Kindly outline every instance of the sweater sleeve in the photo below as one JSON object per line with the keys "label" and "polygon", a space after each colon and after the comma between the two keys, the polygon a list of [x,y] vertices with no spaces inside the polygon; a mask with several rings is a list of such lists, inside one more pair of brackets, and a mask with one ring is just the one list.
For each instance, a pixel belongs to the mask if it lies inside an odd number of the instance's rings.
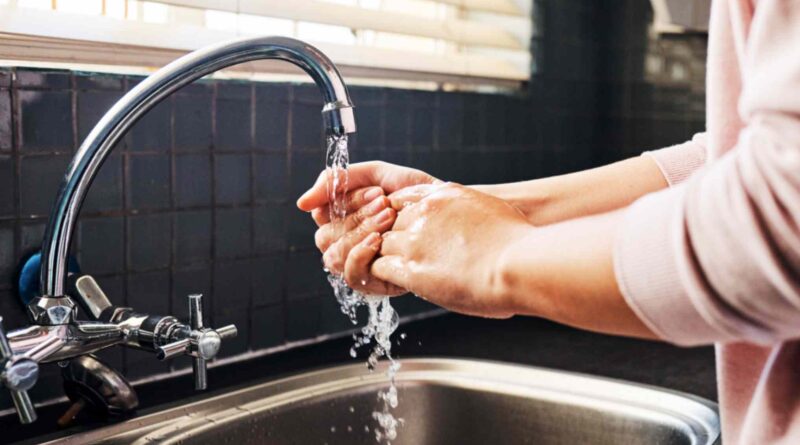
{"label": "sweater sleeve", "polygon": [[706,158],[706,133],[698,133],[690,141],[680,144],[656,150],[643,153],[643,156],[647,156],[655,161],[670,186],[676,185],[684,181],[695,171],[704,165]]}
{"label": "sweater sleeve", "polygon": [[681,184],[638,200],[627,211],[615,244],[614,266],[620,288],[630,306],[653,331],[664,339],[681,345],[692,345],[730,341],[745,341],[768,344],[800,336],[800,56],[800,2],[759,2],[751,27],[742,65],[747,68],[738,110],[745,125],[734,148],[714,163],[697,172]]}

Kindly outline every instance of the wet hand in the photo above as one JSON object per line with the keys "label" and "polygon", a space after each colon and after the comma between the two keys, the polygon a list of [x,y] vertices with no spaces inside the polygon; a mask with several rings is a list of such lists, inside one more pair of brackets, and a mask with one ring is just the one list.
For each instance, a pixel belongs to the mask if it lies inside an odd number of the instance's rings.
{"label": "wet hand", "polygon": [[380,250],[381,257],[372,262],[371,271],[376,278],[412,292],[441,306],[457,312],[490,317],[509,317],[515,313],[515,306],[498,291],[497,283],[499,279],[496,266],[505,250],[517,240],[529,233],[533,228],[519,211],[505,201],[460,185],[447,183],[406,188],[390,195],[391,206],[400,212],[392,230],[384,234]]}
{"label": "wet hand", "polygon": [[[379,161],[356,163],[349,166],[348,171],[348,189],[355,190],[367,187],[378,187],[387,193],[391,193],[406,187],[421,184],[428,184],[441,183],[441,181],[423,171]],[[319,176],[313,186],[298,199],[297,205],[301,210],[312,212],[312,216],[319,225],[329,222],[328,211],[329,197],[327,188],[328,174],[325,169]]]}
{"label": "wet hand", "polygon": [[320,228],[315,235],[316,245],[323,254],[323,260],[326,268],[337,274],[342,274],[350,287],[368,294],[385,295],[400,295],[403,290],[377,279],[369,273],[369,265],[377,251],[373,248],[375,244],[380,245],[380,236],[366,240],[367,236],[373,233],[380,234],[391,228],[395,220],[396,213],[391,207],[384,191],[391,192],[410,185],[435,183],[441,181],[421,171],[382,162],[365,162],[351,165],[348,171],[348,186],[354,190],[347,195],[347,217],[342,221],[331,223],[327,185],[327,171],[323,171],[312,188],[302,195],[297,204],[300,209],[311,212],[311,216]]}
{"label": "wet hand", "polygon": [[[344,220],[333,222],[329,219],[315,218],[320,227],[315,234],[315,244],[323,255],[323,262],[326,269],[335,274],[344,275],[345,279],[350,287],[368,294],[395,295],[403,292],[390,285],[369,275],[368,266],[377,250],[369,248],[376,238],[381,241],[379,234],[389,230],[395,222],[396,212],[380,187],[363,187],[347,194],[347,215]],[[364,243],[365,239],[371,234],[376,236]],[[367,257],[368,252],[373,253]]]}

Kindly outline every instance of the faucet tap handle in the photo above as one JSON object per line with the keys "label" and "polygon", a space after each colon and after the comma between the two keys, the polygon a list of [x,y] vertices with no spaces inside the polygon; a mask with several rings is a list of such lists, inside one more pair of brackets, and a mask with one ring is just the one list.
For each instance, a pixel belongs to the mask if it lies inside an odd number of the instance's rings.
{"label": "faucet tap handle", "polygon": [[25,424],[33,423],[37,418],[34,406],[27,392],[34,386],[38,378],[39,368],[37,363],[32,359],[24,355],[15,355],[11,347],[2,325],[2,317],[0,317],[0,382],[9,390],[21,422]]}
{"label": "faucet tap handle", "polygon": [[214,358],[219,350],[223,339],[235,337],[238,333],[235,325],[227,325],[215,330],[204,326],[202,300],[202,294],[192,294],[188,296],[189,302],[189,327],[185,326],[177,331],[177,339],[158,348],[158,358],[162,360],[172,358],[181,355],[189,355],[193,357],[193,367],[196,390],[205,390],[207,386],[207,361]]}
{"label": "faucet tap handle", "polygon": [[74,296],[82,306],[91,316],[95,320],[101,320],[103,314],[110,308],[114,307],[103,290],[91,275],[80,275],[70,274],[68,278],[68,285],[72,296]]}
{"label": "faucet tap handle", "polygon": [[[204,335],[197,339],[197,348],[198,356],[193,357],[193,369],[195,390],[203,390],[207,389],[207,365],[205,356],[209,355],[215,356],[220,346],[221,341],[221,337],[214,332],[215,338]],[[188,296],[189,302],[189,321],[191,329],[195,331],[203,331],[203,317],[202,294],[192,294]]]}

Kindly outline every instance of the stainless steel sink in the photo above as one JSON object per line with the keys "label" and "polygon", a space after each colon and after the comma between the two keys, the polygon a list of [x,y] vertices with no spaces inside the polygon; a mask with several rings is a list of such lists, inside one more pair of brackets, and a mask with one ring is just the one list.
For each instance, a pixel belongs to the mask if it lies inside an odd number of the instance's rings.
{"label": "stainless steel sink", "polygon": [[[460,445],[481,444],[626,444],[688,444],[697,445],[718,443],[719,423],[715,404],[697,397],[658,388],[553,370],[483,361],[444,359],[405,359],[398,377],[400,406],[393,412],[405,420],[395,444],[456,444]],[[376,392],[387,384],[381,369],[369,374],[363,365],[350,365],[297,375],[141,417],[101,429],[52,442],[56,444],[258,444],[375,444],[376,440],[371,430],[375,423],[370,414],[379,406]]]}

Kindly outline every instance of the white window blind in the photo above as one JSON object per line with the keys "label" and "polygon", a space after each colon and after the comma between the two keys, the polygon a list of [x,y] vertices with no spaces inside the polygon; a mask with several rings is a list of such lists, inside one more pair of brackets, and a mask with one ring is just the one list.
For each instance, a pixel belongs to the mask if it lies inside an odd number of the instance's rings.
{"label": "white window blind", "polygon": [[[0,59],[132,66],[156,68],[182,54],[209,44],[245,35],[284,35],[308,41],[327,53],[347,76],[404,80],[447,81],[477,83],[518,83],[528,79],[530,62],[529,44],[531,31],[530,0],[164,0],[152,1],[130,0],[0,0]],[[234,68],[245,72],[294,73],[295,69],[287,64],[267,61],[248,64]]]}

